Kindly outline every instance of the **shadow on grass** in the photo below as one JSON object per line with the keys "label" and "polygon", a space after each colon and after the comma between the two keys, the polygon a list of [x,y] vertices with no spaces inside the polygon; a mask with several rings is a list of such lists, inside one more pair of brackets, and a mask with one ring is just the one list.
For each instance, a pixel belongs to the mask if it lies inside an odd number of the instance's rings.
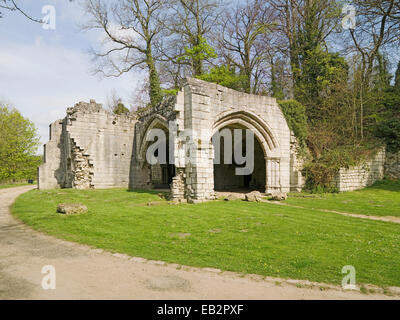
{"label": "shadow on grass", "polygon": [[152,189],[147,190],[141,189],[128,189],[127,192],[131,192],[145,194],[143,193],[157,195],[161,193],[166,195],[170,192],[169,191],[162,189],[164,190]]}
{"label": "shadow on grass", "polygon": [[365,189],[369,189],[369,190],[373,189],[391,191],[400,191],[400,180],[396,180],[384,179],[385,180],[378,181],[371,186]]}

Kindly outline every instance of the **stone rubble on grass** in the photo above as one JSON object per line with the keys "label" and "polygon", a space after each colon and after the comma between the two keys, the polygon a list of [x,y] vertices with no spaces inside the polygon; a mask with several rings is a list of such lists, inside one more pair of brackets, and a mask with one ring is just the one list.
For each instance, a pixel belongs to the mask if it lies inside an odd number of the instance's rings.
{"label": "stone rubble on grass", "polygon": [[260,192],[258,191],[253,191],[251,192],[246,194],[245,197],[245,201],[254,202],[260,202],[262,200],[262,196]]}
{"label": "stone rubble on grass", "polygon": [[243,199],[243,196],[239,193],[232,193],[228,194],[228,195],[224,197],[224,201],[231,201],[236,200]]}
{"label": "stone rubble on grass", "polygon": [[278,201],[286,200],[287,198],[287,194],[282,192],[273,192],[271,195],[271,200]]}
{"label": "stone rubble on grass", "polygon": [[86,213],[88,210],[88,208],[84,205],[80,203],[62,203],[57,205],[57,212],[63,214],[69,215],[70,214],[77,214]]}

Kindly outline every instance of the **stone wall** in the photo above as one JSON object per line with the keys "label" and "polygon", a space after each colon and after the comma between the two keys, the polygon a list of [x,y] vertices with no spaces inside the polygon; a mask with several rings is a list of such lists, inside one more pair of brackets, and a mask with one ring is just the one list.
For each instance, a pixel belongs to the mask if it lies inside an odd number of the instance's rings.
{"label": "stone wall", "polygon": [[[137,117],[125,115],[119,116],[106,111],[94,101],[77,103],[73,108],[67,109],[67,116],[51,125],[52,136],[45,147],[45,162],[39,169],[39,187],[43,189],[59,187],[92,188],[127,187],[134,189],[151,189],[161,178],[164,184],[166,180],[162,172],[167,171],[168,179],[171,183],[171,197],[175,200],[185,198],[192,202],[214,199],[214,148],[211,138],[215,132],[229,127],[249,129],[254,133],[257,140],[255,165],[257,173],[245,179],[250,188],[262,188],[268,193],[276,191],[287,192],[302,185],[297,159],[291,149],[293,144],[290,130],[275,98],[248,94],[196,79],[188,78],[184,86],[175,97],[166,98],[161,104],[145,110]],[[168,165],[171,170],[163,170],[166,166],[151,166],[146,160],[146,151],[150,143],[146,141],[147,133],[153,129],[160,129],[168,135],[171,158]],[[175,177],[171,177],[171,172],[175,172]],[[237,185],[237,180],[231,183]]]}
{"label": "stone wall", "polygon": [[384,178],[385,172],[385,149],[383,148],[377,152],[371,159],[360,165],[346,169],[344,168],[340,169],[334,179],[334,183],[340,192],[350,191],[364,188],[371,185],[375,182]]}
{"label": "stone wall", "polygon": [[49,125],[49,142],[44,145],[44,151],[43,164],[39,167],[38,172],[38,188],[43,189],[52,189],[60,187],[60,182],[63,178],[63,174],[59,172],[61,161],[61,154],[62,152],[61,143],[63,120],[58,120]]}
{"label": "stone wall", "polygon": [[386,154],[385,171],[385,174],[388,178],[393,179],[400,179],[400,151],[396,153],[392,153],[388,152]]}
{"label": "stone wall", "polygon": [[105,110],[92,99],[89,103],[81,102],[68,109],[66,118],[55,122],[50,127],[50,141],[44,146],[44,155],[45,161],[39,168],[39,189],[46,189],[60,187],[73,187],[81,189],[94,188],[128,187],[133,148],[135,118],[127,115],[115,115]]}
{"label": "stone wall", "polygon": [[290,159],[290,191],[296,192],[300,192],[304,187],[305,183],[305,179],[302,174],[302,172],[304,161],[299,155],[300,146],[293,132],[291,136]]}

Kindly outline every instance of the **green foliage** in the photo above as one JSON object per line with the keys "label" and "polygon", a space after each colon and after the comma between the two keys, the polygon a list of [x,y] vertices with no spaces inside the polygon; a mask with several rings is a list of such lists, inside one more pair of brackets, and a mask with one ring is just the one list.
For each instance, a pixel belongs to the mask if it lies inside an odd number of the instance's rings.
{"label": "green foliage", "polygon": [[159,75],[156,68],[155,63],[150,53],[147,58],[147,63],[149,71],[149,86],[150,86],[149,90],[150,102],[152,106],[155,106],[162,102],[163,95],[162,92]]}
{"label": "green foliage", "polygon": [[193,67],[195,76],[202,75],[202,62],[209,59],[213,58],[217,58],[217,55],[214,49],[209,45],[204,37],[200,36],[197,40],[197,44],[191,47],[185,46],[184,49],[184,54],[177,59],[178,63],[184,63],[191,64]]}
{"label": "green foliage", "polygon": [[117,115],[125,114],[129,114],[130,112],[130,110],[129,109],[125,107],[123,103],[120,102],[114,107],[113,112],[115,114],[119,114]]}
{"label": "green foliage", "polygon": [[284,115],[290,129],[295,135],[300,145],[300,147],[303,151],[306,147],[306,141],[308,134],[308,129],[306,113],[306,108],[302,104],[295,100],[288,100],[284,101],[277,101]]}
{"label": "green foliage", "polygon": [[305,177],[306,181],[305,189],[315,193],[324,192],[337,192],[333,179],[340,169],[358,165],[372,156],[377,150],[378,146],[369,144],[351,145],[346,144],[344,145],[335,147],[322,153],[318,158],[314,158],[308,161],[304,164],[303,173]]}
{"label": "green foliage", "polygon": [[196,76],[196,78],[206,81],[219,84],[226,87],[239,91],[243,90],[243,85],[246,80],[246,76],[236,74],[235,69],[236,68],[225,65],[217,66],[210,69],[208,73]]}
{"label": "green foliage", "polygon": [[295,88],[295,95],[296,99],[305,105],[309,119],[312,121],[318,120],[324,116],[324,110],[320,110],[321,101],[327,97],[331,92],[333,87],[339,82],[347,82],[348,66],[344,58],[339,56],[337,53],[332,54],[318,46],[316,48],[306,51],[302,63],[301,68],[294,71],[297,77]]}
{"label": "green foliage", "polygon": [[179,90],[180,89],[162,89],[162,91],[163,95],[168,96],[176,96],[178,94]]}
{"label": "green foliage", "polygon": [[37,167],[41,161],[41,157],[35,156],[39,143],[39,139],[34,124],[30,121],[22,116],[19,111],[10,108],[4,105],[0,105],[0,182],[13,180],[18,181],[25,179],[35,179],[37,172]]}
{"label": "green foliage", "polygon": [[400,118],[394,118],[392,119],[387,119],[379,123],[376,130],[376,135],[381,138],[386,142],[387,146],[387,150],[390,152],[396,152],[400,151]]}
{"label": "green foliage", "polygon": [[279,100],[283,100],[285,96],[284,93],[284,89],[283,84],[278,80],[284,76],[284,68],[283,63],[285,63],[281,60],[277,59],[276,61],[271,60],[271,82],[270,91],[272,92],[272,96]]}
{"label": "green foliage", "polygon": [[400,62],[399,60],[397,67],[397,69],[395,73],[395,85],[394,85],[395,87],[400,89]]}
{"label": "green foliage", "polygon": [[382,119],[377,119],[379,120],[376,126],[375,131],[375,135],[380,138],[385,142],[387,146],[387,150],[391,152],[396,152],[400,151],[400,88],[394,87],[390,87],[385,90],[383,98],[381,102],[380,108],[382,109],[381,116],[382,114]]}

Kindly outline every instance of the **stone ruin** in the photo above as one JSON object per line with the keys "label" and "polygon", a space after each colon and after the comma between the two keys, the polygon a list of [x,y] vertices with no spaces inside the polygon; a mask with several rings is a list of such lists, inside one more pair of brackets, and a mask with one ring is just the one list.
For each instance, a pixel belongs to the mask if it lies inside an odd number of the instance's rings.
{"label": "stone ruin", "polygon": [[[105,110],[93,100],[88,103],[80,102],[72,108],[68,108],[66,118],[53,122],[50,126],[50,140],[44,147],[44,163],[39,167],[38,178],[39,189],[70,188],[84,189],[120,187],[134,189],[168,188],[172,199],[179,201],[184,200],[198,202],[215,198],[215,191],[256,190],[267,193],[279,192],[300,191],[305,183],[301,174],[302,164],[296,153],[296,139],[290,130],[275,98],[248,94],[196,79],[188,78],[176,97],[169,97],[160,104],[137,115],[117,115]],[[235,175],[236,164],[214,164],[215,149],[210,137],[223,128],[231,129],[250,129],[254,134],[254,171],[248,175]],[[164,132],[167,138],[168,162],[163,164],[149,164],[145,156],[152,141],[148,141],[149,132],[154,129],[158,129]],[[202,129],[211,133],[204,137]],[[220,154],[223,159],[223,146]]]}

